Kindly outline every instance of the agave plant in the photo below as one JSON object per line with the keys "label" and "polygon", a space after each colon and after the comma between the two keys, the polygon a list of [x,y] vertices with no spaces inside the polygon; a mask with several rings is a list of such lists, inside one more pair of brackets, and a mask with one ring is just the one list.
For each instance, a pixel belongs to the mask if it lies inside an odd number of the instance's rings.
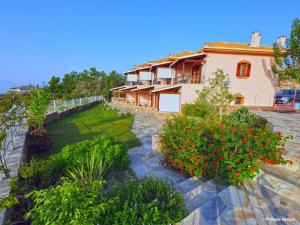
{"label": "agave plant", "polygon": [[106,160],[101,156],[98,155],[100,154],[96,154],[96,151],[92,151],[92,152],[82,159],[78,161],[73,166],[68,169],[66,173],[69,180],[74,181],[83,182],[81,183],[87,184],[93,181],[98,180],[102,180],[102,179],[107,172],[108,168],[110,167],[111,163]]}

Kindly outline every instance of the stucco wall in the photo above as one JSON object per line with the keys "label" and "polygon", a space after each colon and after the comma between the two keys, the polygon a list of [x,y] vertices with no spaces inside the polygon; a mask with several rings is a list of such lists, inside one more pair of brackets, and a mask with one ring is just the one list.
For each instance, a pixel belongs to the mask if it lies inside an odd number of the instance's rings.
{"label": "stucco wall", "polygon": [[135,100],[136,95],[135,92],[127,92],[126,94],[126,98],[128,98],[125,100],[131,103],[134,103],[136,99]]}
{"label": "stucco wall", "polygon": [[[203,70],[206,80],[210,77],[211,79],[213,73],[219,68],[224,70],[223,71],[229,74],[230,80],[231,81],[230,86],[232,92],[236,93],[240,93],[244,98],[244,105],[253,106],[272,106],[275,90],[276,78],[271,69],[271,65],[273,64],[273,58],[269,56],[257,56],[247,55],[227,54],[223,54],[209,53],[207,56],[205,69]],[[251,65],[251,73],[249,78],[245,79],[240,79],[236,77],[236,73],[237,63],[242,60],[246,60],[250,61]]]}
{"label": "stucco wall", "polygon": [[181,95],[180,100],[180,102],[181,104],[192,103],[196,100],[198,96],[197,91],[201,90],[204,86],[203,84],[182,84],[182,86],[180,90]]}
{"label": "stucco wall", "polygon": [[150,107],[150,94],[148,93],[139,93],[139,104],[142,105],[149,105]]}

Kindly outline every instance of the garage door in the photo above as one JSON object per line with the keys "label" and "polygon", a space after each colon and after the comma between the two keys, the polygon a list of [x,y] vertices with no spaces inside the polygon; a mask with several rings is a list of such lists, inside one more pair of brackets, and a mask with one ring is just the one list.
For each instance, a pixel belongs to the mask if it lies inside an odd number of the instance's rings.
{"label": "garage door", "polygon": [[159,109],[160,112],[179,112],[180,108],[180,95],[178,94],[160,94]]}

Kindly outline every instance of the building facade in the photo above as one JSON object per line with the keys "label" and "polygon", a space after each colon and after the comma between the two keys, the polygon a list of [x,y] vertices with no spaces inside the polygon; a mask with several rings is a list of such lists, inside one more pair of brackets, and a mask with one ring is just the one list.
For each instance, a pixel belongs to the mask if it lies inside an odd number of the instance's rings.
{"label": "building facade", "polygon": [[[127,81],[127,85],[113,89],[114,95],[118,93],[122,93],[122,101],[145,107],[151,107],[157,111],[162,112],[180,112],[183,104],[192,103],[197,99],[197,92],[205,87],[213,77],[215,72],[219,69],[223,70],[229,76],[230,82],[230,89],[232,93],[238,93],[239,97],[232,104],[240,105],[266,107],[272,106],[277,83],[277,78],[272,71],[272,67],[274,64],[274,54],[272,46],[260,46],[261,35],[257,32],[251,34],[251,40],[250,44],[242,43],[216,42],[206,43],[201,50],[194,52],[187,51],[176,54],[172,54],[165,58],[154,60],[144,64],[134,66],[133,69],[124,73]],[[284,37],[279,37],[277,42],[282,48],[282,52],[284,52]]]}

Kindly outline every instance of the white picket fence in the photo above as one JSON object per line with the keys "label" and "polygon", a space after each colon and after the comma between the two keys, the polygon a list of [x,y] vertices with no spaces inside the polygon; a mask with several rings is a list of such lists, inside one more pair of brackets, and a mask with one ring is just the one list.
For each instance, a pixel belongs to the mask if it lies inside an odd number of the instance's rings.
{"label": "white picket fence", "polygon": [[49,104],[48,113],[49,114],[56,112],[62,112],[78,106],[84,105],[89,103],[97,101],[104,100],[103,96],[99,96],[101,95],[97,96],[92,96],[79,98],[66,100],[54,100]]}

